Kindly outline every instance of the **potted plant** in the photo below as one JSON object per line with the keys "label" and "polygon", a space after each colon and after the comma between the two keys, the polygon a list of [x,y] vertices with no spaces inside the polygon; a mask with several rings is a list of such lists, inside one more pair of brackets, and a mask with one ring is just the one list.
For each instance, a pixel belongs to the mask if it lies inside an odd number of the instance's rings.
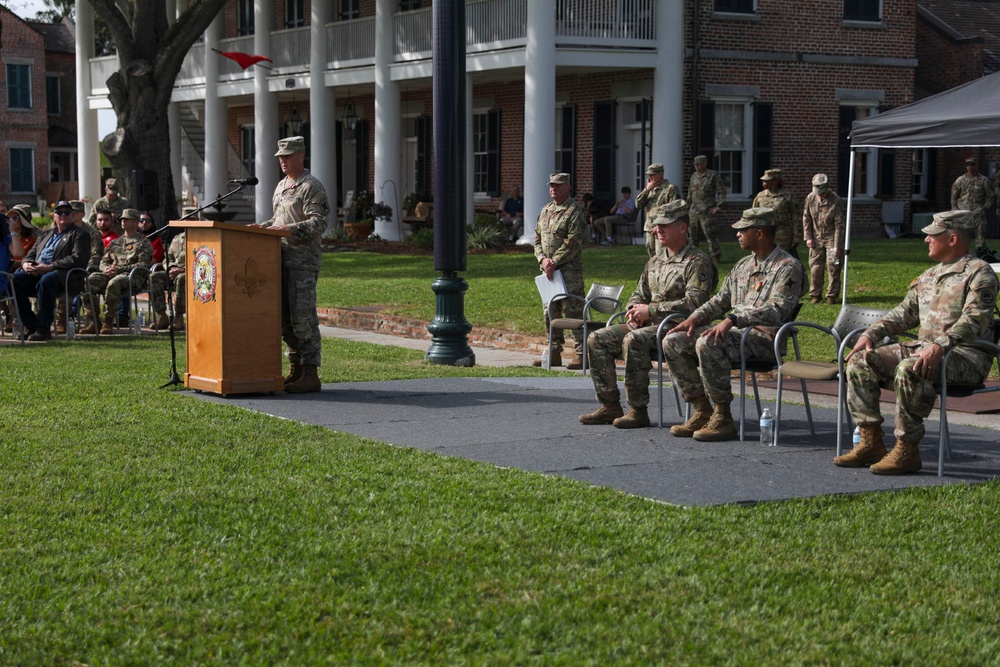
{"label": "potted plant", "polygon": [[371,233],[374,227],[370,210],[373,204],[373,196],[366,190],[359,192],[351,207],[351,215],[349,219],[353,219],[353,222],[344,222],[344,231],[348,240],[359,241],[364,241]]}

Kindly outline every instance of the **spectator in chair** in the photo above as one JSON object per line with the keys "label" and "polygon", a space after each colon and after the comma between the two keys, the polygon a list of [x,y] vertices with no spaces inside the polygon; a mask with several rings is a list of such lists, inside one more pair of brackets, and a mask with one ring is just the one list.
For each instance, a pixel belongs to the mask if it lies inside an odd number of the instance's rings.
{"label": "spectator in chair", "polygon": [[503,207],[500,212],[501,219],[510,229],[510,236],[509,240],[514,241],[521,237],[524,231],[524,203],[520,191],[519,186],[516,185],[511,188],[510,195],[504,202]]}
{"label": "spectator in chair", "polygon": [[[634,215],[636,210],[636,205],[631,195],[631,188],[624,185],[621,189],[621,196],[611,208],[608,215],[600,218],[594,222],[592,238],[595,242],[600,242],[604,245],[614,245],[615,225],[620,225],[626,223],[629,216]],[[602,233],[604,241],[600,241]]]}

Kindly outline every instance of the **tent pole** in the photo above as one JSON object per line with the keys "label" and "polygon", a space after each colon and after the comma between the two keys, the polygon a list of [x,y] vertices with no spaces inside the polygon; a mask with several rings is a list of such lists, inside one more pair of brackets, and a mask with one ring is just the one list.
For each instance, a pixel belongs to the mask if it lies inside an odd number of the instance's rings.
{"label": "tent pole", "polygon": [[845,229],[844,254],[842,272],[842,308],[846,305],[846,301],[848,278],[848,263],[850,252],[850,239],[853,205],[852,207],[855,170],[855,150],[852,145],[850,156],[848,189],[847,194],[847,207]]}

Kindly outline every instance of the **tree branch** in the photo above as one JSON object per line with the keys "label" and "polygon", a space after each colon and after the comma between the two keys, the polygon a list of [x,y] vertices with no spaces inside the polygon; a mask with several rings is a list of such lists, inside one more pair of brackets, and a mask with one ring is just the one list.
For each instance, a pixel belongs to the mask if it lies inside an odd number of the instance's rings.
{"label": "tree branch", "polygon": [[121,62],[125,62],[132,57],[132,46],[134,39],[131,28],[127,19],[114,0],[89,0],[95,11],[104,21],[110,33]]}

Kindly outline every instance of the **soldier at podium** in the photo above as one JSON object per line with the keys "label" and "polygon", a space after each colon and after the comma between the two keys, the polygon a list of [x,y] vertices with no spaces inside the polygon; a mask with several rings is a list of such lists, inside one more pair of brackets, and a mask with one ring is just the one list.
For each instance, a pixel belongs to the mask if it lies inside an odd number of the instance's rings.
{"label": "soldier at podium", "polygon": [[321,362],[321,341],[316,305],[316,288],[321,266],[320,238],[327,225],[329,209],[325,188],[304,166],[305,139],[298,135],[280,140],[276,154],[285,177],[277,185],[272,199],[273,218],[256,225],[276,229],[286,229],[292,232],[291,236],[281,238],[282,291],[282,337],[287,347],[287,356],[290,362],[290,373],[285,379],[284,391],[291,393],[319,392],[322,388],[317,370]]}

